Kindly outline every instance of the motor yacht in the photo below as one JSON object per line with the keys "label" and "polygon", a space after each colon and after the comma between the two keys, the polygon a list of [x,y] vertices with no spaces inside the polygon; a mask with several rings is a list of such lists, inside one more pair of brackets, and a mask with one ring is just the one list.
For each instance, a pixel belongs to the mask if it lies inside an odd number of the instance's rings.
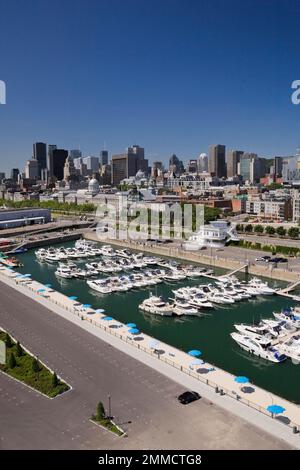
{"label": "motor yacht", "polygon": [[205,268],[198,267],[193,265],[187,265],[189,266],[185,266],[184,271],[187,276],[192,278],[199,277],[203,276],[203,275],[205,272]]}
{"label": "motor yacht", "polygon": [[147,312],[158,315],[167,316],[172,316],[173,314],[173,309],[172,305],[166,302],[162,297],[154,296],[151,293],[149,298],[144,300],[139,306],[140,309]]}
{"label": "motor yacht", "polygon": [[271,345],[271,341],[265,341],[263,345],[257,338],[237,333],[231,333],[232,339],[237,342],[240,347],[248,352],[257,356],[275,363],[280,363],[287,359],[286,355],[281,353],[278,349]]}
{"label": "motor yacht", "polygon": [[242,334],[248,336],[253,337],[251,336],[258,337],[264,337],[270,340],[277,338],[278,334],[268,327],[265,323],[261,322],[260,323],[251,325],[249,324],[234,324],[235,329]]}
{"label": "motor yacht", "polygon": [[181,273],[177,270],[173,269],[173,270],[165,274],[164,277],[165,281],[170,282],[175,282],[180,281],[186,279],[186,274],[182,273]]}
{"label": "motor yacht", "polygon": [[113,292],[127,292],[129,289],[128,285],[126,283],[122,283],[119,277],[111,277],[109,278],[108,279],[108,284],[112,291]]}
{"label": "motor yacht", "polygon": [[144,256],[143,259],[144,263],[146,263],[148,265],[156,265],[157,263],[157,258],[148,256]]}
{"label": "motor yacht", "polygon": [[268,284],[262,281],[258,278],[253,278],[249,281],[248,285],[249,287],[253,287],[262,295],[273,295],[275,292],[275,290],[269,287]]}
{"label": "motor yacht", "polygon": [[294,333],[298,329],[290,323],[284,321],[280,321],[271,319],[263,319],[262,322],[267,325],[268,328],[275,334],[277,333],[277,338],[283,337],[290,333]]}
{"label": "motor yacht", "polygon": [[62,278],[69,279],[73,278],[75,277],[74,273],[69,267],[65,266],[58,266],[57,270],[55,271],[55,275]]}
{"label": "motor yacht", "polygon": [[289,357],[298,363],[300,362],[300,335],[296,335],[289,338],[285,341],[284,342],[277,345],[277,346],[281,353],[282,353]]}
{"label": "motor yacht", "polygon": [[110,245],[103,245],[100,249],[102,255],[110,257],[115,257],[116,255],[115,251],[114,251]]}
{"label": "motor yacht", "polygon": [[294,309],[286,309],[279,313],[273,312],[274,317],[275,319],[280,321],[284,321],[291,324],[297,328],[298,329],[300,329],[300,315],[296,315]]}
{"label": "motor yacht", "polygon": [[125,249],[120,249],[122,250],[116,250],[115,252],[116,256],[130,260],[133,258],[132,254],[129,250]]}
{"label": "motor yacht", "polygon": [[102,294],[108,294],[112,292],[112,290],[108,284],[108,280],[106,279],[104,280],[87,280],[87,284],[93,289]]}
{"label": "motor yacht", "polygon": [[179,316],[183,315],[192,316],[201,316],[201,315],[198,308],[192,307],[190,304],[185,301],[181,301],[178,299],[169,299],[173,301],[172,308],[172,310],[174,314]]}

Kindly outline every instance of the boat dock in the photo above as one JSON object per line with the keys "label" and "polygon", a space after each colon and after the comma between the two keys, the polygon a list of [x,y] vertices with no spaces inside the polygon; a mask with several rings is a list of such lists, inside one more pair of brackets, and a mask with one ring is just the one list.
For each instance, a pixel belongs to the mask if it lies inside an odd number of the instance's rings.
{"label": "boat dock", "polygon": [[300,301],[300,296],[292,294],[290,294],[290,292],[300,285],[300,280],[297,281],[284,288],[279,290],[276,292],[277,294],[278,295],[289,298],[296,301]]}

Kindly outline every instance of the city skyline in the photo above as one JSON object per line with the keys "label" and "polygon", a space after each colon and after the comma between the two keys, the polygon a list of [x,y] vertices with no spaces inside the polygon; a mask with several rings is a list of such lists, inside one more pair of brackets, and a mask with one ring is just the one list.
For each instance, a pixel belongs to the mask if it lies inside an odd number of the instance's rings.
{"label": "city skyline", "polygon": [[[19,167],[24,160],[31,158],[32,141],[59,142],[65,148],[83,148],[86,155],[98,155],[104,141],[111,154],[117,153],[135,143],[140,143],[146,148],[148,160],[165,160],[173,153],[183,158],[192,158],[207,150],[212,143],[224,143],[227,149],[241,149],[271,158],[275,155],[292,155],[300,144],[299,132],[300,107],[291,103],[291,83],[298,78],[297,49],[297,18],[300,11],[300,4],[292,0],[274,8],[268,8],[268,2],[246,1],[241,5],[237,0],[205,2],[188,1],[188,6],[178,1],[152,2],[144,5],[134,0],[105,2],[90,1],[85,9],[80,1],[59,3],[55,0],[49,4],[33,1],[27,5],[18,5],[18,17],[15,16],[16,5],[5,3],[5,19],[1,18],[0,41],[6,45],[1,52],[1,80],[5,81],[7,89],[7,103],[0,106],[0,157],[4,165],[3,171],[9,171],[8,166]],[[127,26],[134,28],[135,34],[127,35]],[[35,14],[40,18],[40,22],[34,22]]]}

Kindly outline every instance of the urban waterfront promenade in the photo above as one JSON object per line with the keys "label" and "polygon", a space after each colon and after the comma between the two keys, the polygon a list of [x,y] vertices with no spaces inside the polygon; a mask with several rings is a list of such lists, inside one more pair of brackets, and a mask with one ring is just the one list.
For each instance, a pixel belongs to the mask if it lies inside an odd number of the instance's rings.
{"label": "urban waterfront promenade", "polygon": [[[298,406],[257,387],[253,384],[249,384],[252,393],[246,393],[242,391],[241,386],[234,381],[234,376],[222,370],[207,363],[195,366],[191,365],[193,358],[186,353],[162,342],[157,342],[149,336],[141,332],[137,334],[131,334],[126,326],[119,322],[106,316],[112,312],[98,313],[88,306],[83,306],[77,300],[73,300],[58,292],[44,286],[38,282],[24,277],[19,277],[17,273],[2,266],[0,270],[0,280],[11,286],[60,315],[83,328],[124,352],[155,369],[172,379],[185,386],[196,390],[202,395],[220,406],[279,438],[283,439],[291,445],[300,448],[300,433],[293,433],[293,427],[300,428],[300,410]],[[283,406],[286,411],[276,419],[265,409],[272,404]],[[217,389],[223,392],[216,393]]]}

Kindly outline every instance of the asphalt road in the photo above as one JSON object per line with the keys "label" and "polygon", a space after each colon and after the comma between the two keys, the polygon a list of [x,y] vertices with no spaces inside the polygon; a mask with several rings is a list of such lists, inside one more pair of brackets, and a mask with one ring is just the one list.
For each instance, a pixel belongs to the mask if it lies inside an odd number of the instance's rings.
{"label": "asphalt road", "polygon": [[[51,400],[0,373],[0,449],[193,449],[288,449],[287,445],[203,399],[187,406],[180,405],[175,397],[183,391],[183,387],[83,330],[0,282],[0,326],[7,330],[71,385],[73,389],[62,396]],[[99,428],[89,421],[98,401],[102,400],[106,406],[108,393],[112,398],[112,413],[116,420],[128,433],[128,438],[119,438]]]}

